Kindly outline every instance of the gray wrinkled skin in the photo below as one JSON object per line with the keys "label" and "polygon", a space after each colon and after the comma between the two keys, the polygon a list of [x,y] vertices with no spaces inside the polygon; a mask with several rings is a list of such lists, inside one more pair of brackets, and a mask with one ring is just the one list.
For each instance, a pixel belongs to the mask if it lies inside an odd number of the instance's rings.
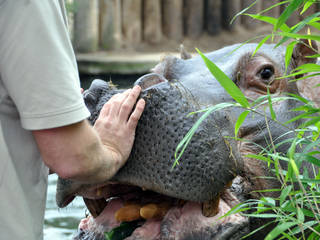
{"label": "gray wrinkled skin", "polygon": [[[176,81],[161,83],[142,92],[141,97],[146,99],[146,106],[137,128],[135,142],[128,162],[111,181],[131,184],[173,197],[194,201],[202,202],[212,199],[223,190],[224,186],[231,181],[241,168],[241,161],[237,162],[235,157],[236,153],[230,155],[230,150],[235,148],[235,142],[223,139],[232,133],[233,127],[228,120],[228,116],[222,112],[215,114],[204,122],[196,132],[179,165],[171,171],[174,160],[174,153],[177,145],[199,117],[198,114],[187,116],[190,112],[198,110],[201,106],[195,100],[191,93]],[[94,109],[90,108],[95,104],[87,104],[92,114],[90,120],[93,124],[103,104],[117,91],[111,90],[107,83],[99,82],[94,83],[104,89],[100,98]]]}

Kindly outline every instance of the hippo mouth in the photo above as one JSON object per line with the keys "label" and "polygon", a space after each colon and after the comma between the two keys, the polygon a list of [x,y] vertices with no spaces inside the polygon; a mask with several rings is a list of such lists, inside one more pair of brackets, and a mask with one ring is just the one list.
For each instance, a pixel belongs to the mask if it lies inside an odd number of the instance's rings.
{"label": "hippo mouth", "polygon": [[[210,201],[203,203],[183,200],[167,196],[137,187],[121,184],[111,183],[106,185],[92,188],[76,194],[83,196],[86,205],[91,215],[81,221],[77,235],[74,239],[105,239],[104,234],[119,226],[123,223],[131,223],[136,225],[128,235],[122,239],[132,240],[137,239],[182,239],[238,239],[248,233],[248,220],[239,214],[235,214],[221,218],[239,201],[230,190],[225,190],[219,197]],[[67,198],[65,204],[66,204],[75,196]]]}

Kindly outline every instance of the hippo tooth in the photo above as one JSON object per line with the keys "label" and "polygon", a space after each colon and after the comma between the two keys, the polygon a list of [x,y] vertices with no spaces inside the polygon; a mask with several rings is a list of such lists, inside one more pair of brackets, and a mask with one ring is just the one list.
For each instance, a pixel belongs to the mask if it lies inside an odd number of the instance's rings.
{"label": "hippo tooth", "polygon": [[139,204],[128,204],[119,209],[115,214],[115,219],[119,222],[128,222],[140,219],[141,218],[140,213],[141,205]]}
{"label": "hippo tooth", "polygon": [[162,219],[166,214],[170,208],[170,204],[166,202],[158,204],[152,203],[143,206],[140,210],[140,216],[145,219],[153,219],[155,218]]}
{"label": "hippo tooth", "polygon": [[94,199],[96,200],[84,198],[83,199],[91,215],[95,218],[101,214],[104,209],[107,205],[107,203],[105,199]]}
{"label": "hippo tooth", "polygon": [[214,217],[219,211],[219,205],[220,197],[217,197],[217,198],[203,203],[202,208],[202,214],[206,217]]}

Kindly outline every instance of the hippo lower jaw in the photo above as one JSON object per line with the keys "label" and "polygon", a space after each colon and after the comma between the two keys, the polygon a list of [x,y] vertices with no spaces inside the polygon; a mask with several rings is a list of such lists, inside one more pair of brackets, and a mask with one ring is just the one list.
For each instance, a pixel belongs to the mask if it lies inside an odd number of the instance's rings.
{"label": "hippo lower jaw", "polygon": [[[228,190],[221,194],[221,198],[207,203],[199,203],[172,198],[149,191],[145,191],[140,188],[115,184],[97,187],[79,195],[85,196],[84,200],[92,216],[82,220],[79,226],[79,230],[75,239],[105,239],[104,233],[120,225],[121,222],[138,221],[138,226],[126,240],[145,240],[172,239],[178,240],[195,239],[238,239],[249,232],[249,227],[248,219],[239,214],[235,214],[222,218],[238,201],[234,195]],[[158,214],[154,214],[153,207],[157,209]]]}

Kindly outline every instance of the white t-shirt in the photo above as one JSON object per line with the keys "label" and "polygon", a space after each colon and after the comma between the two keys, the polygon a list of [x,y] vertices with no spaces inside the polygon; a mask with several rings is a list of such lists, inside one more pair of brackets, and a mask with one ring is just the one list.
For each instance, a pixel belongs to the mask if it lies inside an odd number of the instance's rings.
{"label": "white t-shirt", "polygon": [[65,8],[62,0],[0,0],[0,215],[0,239],[12,239],[39,240],[43,238],[43,225],[46,196],[48,170],[42,161],[34,139],[30,130],[48,129],[72,124],[85,119],[89,116],[81,95],[78,72],[74,54],[67,30]]}

